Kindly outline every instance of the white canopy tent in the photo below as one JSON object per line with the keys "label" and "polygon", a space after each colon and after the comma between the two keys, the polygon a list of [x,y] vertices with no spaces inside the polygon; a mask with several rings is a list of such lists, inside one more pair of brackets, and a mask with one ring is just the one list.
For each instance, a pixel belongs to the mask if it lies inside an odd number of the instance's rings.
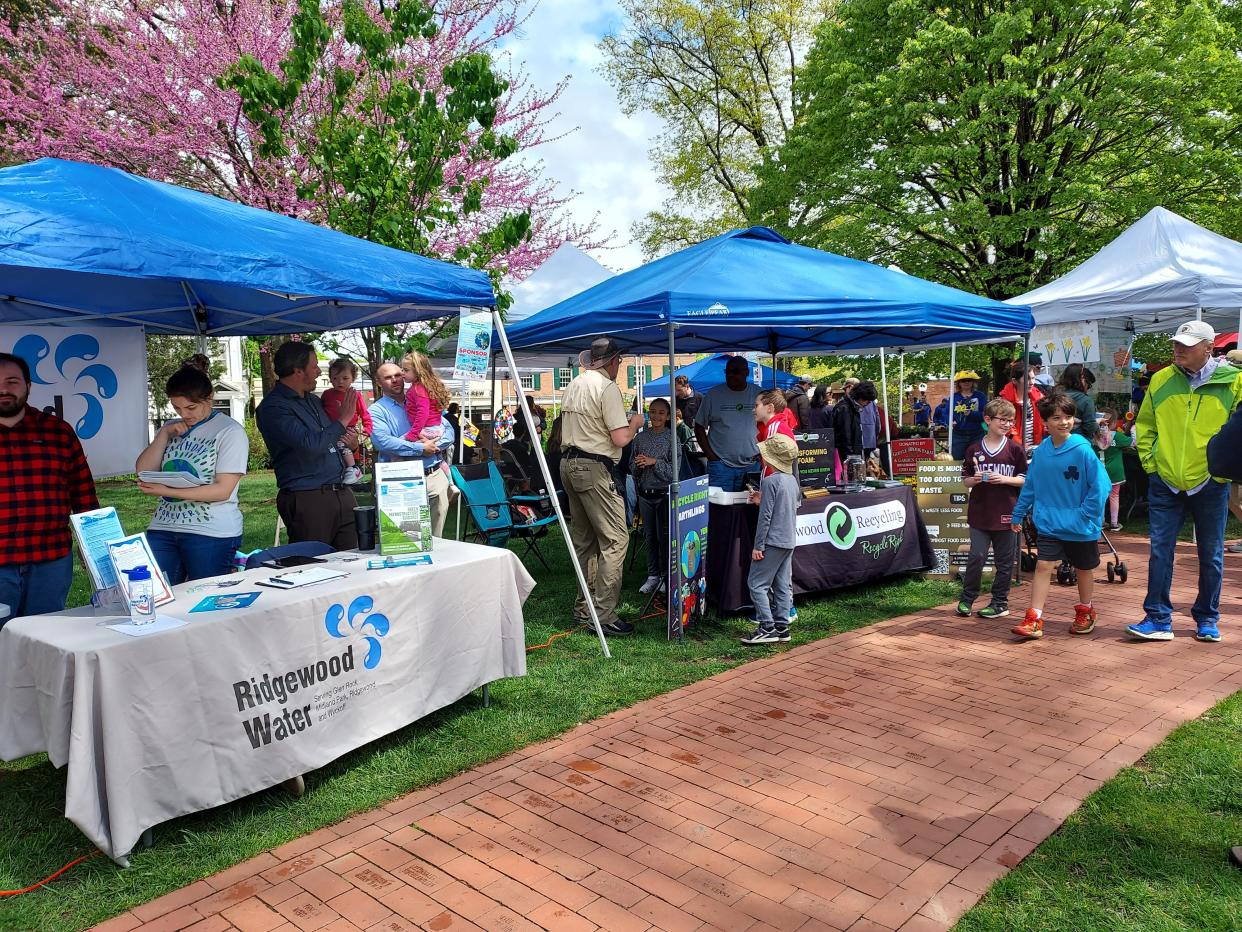
{"label": "white canopy tent", "polygon": [[1164,208],[1157,206],[1090,258],[1065,275],[1041,287],[1010,299],[1010,303],[1031,306],[1036,326],[1087,321],[1111,321],[1134,332],[1171,330],[1186,320],[1203,319],[1219,331],[1236,329],[1242,304],[1242,244],[1204,228]]}

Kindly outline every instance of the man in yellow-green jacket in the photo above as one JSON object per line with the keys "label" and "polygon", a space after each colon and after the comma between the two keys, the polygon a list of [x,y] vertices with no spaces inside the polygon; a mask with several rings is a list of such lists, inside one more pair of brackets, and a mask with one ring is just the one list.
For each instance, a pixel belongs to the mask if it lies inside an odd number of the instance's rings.
{"label": "man in yellow-green jacket", "polygon": [[1174,363],[1154,374],[1136,420],[1136,447],[1149,480],[1150,556],[1144,621],[1126,628],[1131,635],[1146,640],[1172,640],[1172,607],[1170,596],[1176,538],[1188,513],[1195,527],[1199,561],[1198,594],[1190,612],[1196,624],[1196,640],[1219,642],[1219,602],[1222,585],[1224,533],[1228,514],[1229,484],[1209,475],[1206,447],[1242,401],[1242,371],[1211,355],[1216,334],[1211,326],[1199,320],[1182,324],[1173,337]]}

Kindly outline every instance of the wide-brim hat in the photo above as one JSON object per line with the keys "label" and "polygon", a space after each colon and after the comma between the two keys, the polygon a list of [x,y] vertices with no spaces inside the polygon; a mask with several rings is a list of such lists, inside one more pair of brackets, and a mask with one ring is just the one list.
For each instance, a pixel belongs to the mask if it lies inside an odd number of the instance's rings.
{"label": "wide-brim hat", "polygon": [[778,471],[785,473],[793,473],[793,464],[797,457],[797,448],[796,443],[784,434],[777,434],[758,443],[759,452],[764,461]]}
{"label": "wide-brim hat", "polygon": [[611,337],[599,337],[591,343],[589,351],[589,360],[584,366],[589,369],[603,369],[623,353],[620,348]]}
{"label": "wide-brim hat", "polygon": [[956,373],[953,380],[955,384],[959,382],[969,380],[979,382],[981,377],[973,370],[962,370]]}

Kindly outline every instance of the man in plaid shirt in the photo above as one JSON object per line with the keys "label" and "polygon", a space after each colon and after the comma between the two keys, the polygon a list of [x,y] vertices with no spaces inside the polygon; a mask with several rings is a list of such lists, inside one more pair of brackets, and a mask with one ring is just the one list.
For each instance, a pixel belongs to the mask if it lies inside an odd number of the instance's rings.
{"label": "man in plaid shirt", "polygon": [[24,359],[8,353],[0,353],[0,531],[0,607],[0,628],[11,618],[63,610],[73,572],[69,514],[99,508],[91,473],[78,438],[66,422],[27,404],[31,385],[30,369]]}

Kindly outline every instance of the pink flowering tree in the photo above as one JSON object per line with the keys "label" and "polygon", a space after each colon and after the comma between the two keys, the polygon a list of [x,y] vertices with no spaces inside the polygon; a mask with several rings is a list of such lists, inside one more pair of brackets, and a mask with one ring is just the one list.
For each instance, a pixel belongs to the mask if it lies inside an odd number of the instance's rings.
{"label": "pink flowering tree", "polygon": [[[521,72],[502,72],[495,63],[496,47],[521,24],[523,0],[355,0],[322,5],[312,0],[48,0],[40,15],[16,26],[0,24],[0,118],[6,125],[5,156],[13,162],[50,155],[105,164],[324,224],[381,243],[487,270],[495,281],[523,278],[565,240],[596,246],[594,225],[577,226],[564,217],[565,199],[528,155],[546,140],[561,85],[544,92],[530,87]],[[408,334],[380,327],[363,335],[370,365]]]}

